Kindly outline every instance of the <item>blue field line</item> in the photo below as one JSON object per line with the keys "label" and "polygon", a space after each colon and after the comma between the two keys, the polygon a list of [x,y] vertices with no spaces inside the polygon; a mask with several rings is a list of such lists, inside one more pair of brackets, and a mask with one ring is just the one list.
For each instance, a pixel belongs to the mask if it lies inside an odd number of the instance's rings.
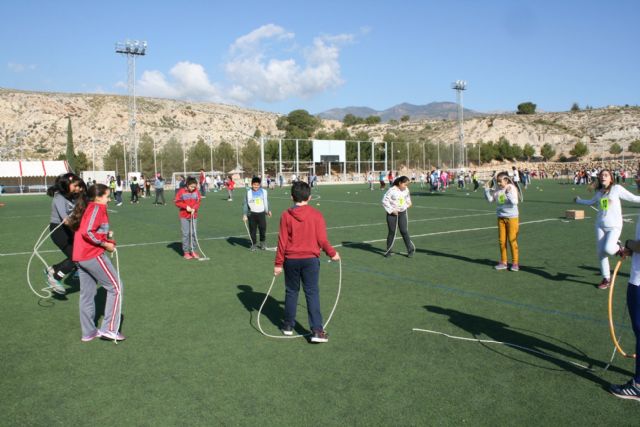
{"label": "blue field line", "polygon": [[[608,319],[604,320],[576,313],[557,310],[538,306],[531,304],[514,301],[503,298],[472,291],[457,288],[445,285],[431,283],[420,280],[391,273],[386,273],[381,271],[346,263],[343,262],[343,268],[363,273],[420,285],[467,297],[481,299],[515,307],[527,309],[531,311],[560,316],[576,320],[580,320],[587,321],[599,324],[608,325]],[[627,329],[632,329],[628,326],[615,323],[616,328]]]}

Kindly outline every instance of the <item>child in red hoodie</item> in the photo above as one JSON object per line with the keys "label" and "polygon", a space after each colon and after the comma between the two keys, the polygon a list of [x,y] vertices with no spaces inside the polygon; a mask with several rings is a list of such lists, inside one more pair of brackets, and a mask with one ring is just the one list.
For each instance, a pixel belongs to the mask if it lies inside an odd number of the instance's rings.
{"label": "child in red hoodie", "polygon": [[226,184],[228,193],[228,197],[227,201],[232,201],[234,188],[235,188],[235,183],[231,175],[229,175]]}
{"label": "child in red hoodie", "polygon": [[[107,207],[110,195],[110,189],[104,184],[95,184],[87,190],[88,205],[83,200],[79,200],[68,220],[69,227],[75,231],[72,259],[79,267],[80,291],[80,320],[82,331],[82,341],[87,342],[99,337],[104,339],[121,341],[126,338],[119,332],[123,285],[117,273],[105,251],[114,252],[116,243],[110,237]],[[107,292],[104,317],[99,331],[94,322],[95,312],[96,284],[103,286]]]}
{"label": "child in red hoodie", "polygon": [[307,305],[308,317],[312,333],[311,342],[322,343],[328,341],[328,336],[324,330],[320,308],[319,289],[318,285],[320,264],[319,257],[321,248],[334,262],[340,260],[340,256],[330,244],[327,238],[325,221],[321,213],[307,204],[311,196],[311,189],[307,183],[299,181],[292,185],[291,195],[295,205],[282,214],[280,222],[278,245],[275,261],[274,275],[279,275],[284,269],[286,290],[285,303],[285,314],[282,329],[283,334],[289,336],[293,335],[300,282],[302,280]]}
{"label": "child in red hoodie", "polygon": [[179,216],[181,224],[183,253],[184,259],[196,259],[200,258],[198,253],[194,250],[194,241],[197,237],[196,227],[197,225],[198,210],[201,202],[201,196],[197,188],[197,180],[193,177],[188,177],[184,188],[179,189],[175,197],[175,204],[179,209]]}

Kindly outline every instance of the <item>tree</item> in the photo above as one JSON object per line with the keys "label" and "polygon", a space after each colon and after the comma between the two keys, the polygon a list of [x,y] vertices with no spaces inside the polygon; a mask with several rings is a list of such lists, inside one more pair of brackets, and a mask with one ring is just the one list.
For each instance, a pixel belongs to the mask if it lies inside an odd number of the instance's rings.
{"label": "tree", "polygon": [[551,159],[555,156],[556,152],[552,145],[548,143],[546,143],[541,147],[540,152],[541,155],[545,161],[547,161]]}
{"label": "tree", "polygon": [[511,159],[513,158],[511,145],[507,139],[502,135],[497,142],[497,160]]}
{"label": "tree", "polygon": [[236,164],[236,155],[234,147],[230,143],[223,141],[215,148],[214,155],[214,165],[215,169],[223,170],[223,172],[229,171],[235,168]]}
{"label": "tree", "polygon": [[147,177],[154,173],[155,173],[154,166],[154,159],[153,155],[154,141],[152,137],[145,132],[140,139],[138,147],[138,157],[139,161],[140,171],[142,173]]}
{"label": "tree", "polygon": [[206,170],[210,169],[210,162],[211,152],[210,148],[200,136],[194,145],[188,150],[187,157],[187,169],[190,171],[199,171],[201,168]]}
{"label": "tree", "polygon": [[570,155],[575,156],[573,157],[579,158],[584,157],[589,151],[587,145],[580,141],[577,141],[570,153]]}
{"label": "tree", "polygon": [[381,122],[381,120],[380,116],[373,115],[369,115],[365,120],[365,123],[369,125],[377,124]]}
{"label": "tree", "polygon": [[116,171],[116,174],[123,174],[124,170],[124,151],[122,142],[118,142],[115,144],[110,146],[106,154],[103,158],[103,166],[105,170],[112,170]]}
{"label": "tree", "polygon": [[574,102],[571,107],[570,111],[572,112],[576,112],[580,111],[580,107],[579,107],[578,103]]}
{"label": "tree", "polygon": [[524,147],[523,150],[523,154],[526,158],[529,161],[532,156],[534,156],[535,152],[535,150],[533,146],[527,143]]}
{"label": "tree", "polygon": [[162,169],[164,176],[168,177],[175,172],[183,172],[183,148],[182,146],[175,137],[171,137],[164,146],[161,151],[159,160],[162,162]]}
{"label": "tree", "polygon": [[77,155],[75,157],[75,163],[76,167],[75,172],[76,174],[80,174],[81,172],[89,170],[89,161],[86,154],[82,151],[78,151]]}
{"label": "tree", "polygon": [[66,152],[66,156],[67,162],[71,171],[78,173],[77,169],[76,158],[74,151],[73,136],[72,131],[71,118],[69,115],[68,119],[67,136]]}
{"label": "tree", "polygon": [[617,143],[613,143],[610,148],[609,150],[610,154],[614,155],[618,155],[621,154],[623,150],[621,146]]}
{"label": "tree", "polygon": [[401,122],[408,122],[410,120],[410,116],[408,115],[403,115],[400,119]]}
{"label": "tree", "polygon": [[242,149],[241,156],[243,168],[246,172],[250,172],[254,175],[258,175],[260,170],[260,147],[258,143],[253,139],[249,139]]}
{"label": "tree", "polygon": [[364,122],[364,119],[361,118],[354,115],[350,113],[349,113],[344,116],[343,121],[342,121],[344,126],[348,127],[359,124]]}
{"label": "tree", "polygon": [[525,103],[520,103],[517,107],[517,114],[523,114],[527,115],[531,114],[535,114],[536,107],[537,107],[535,103],[529,102],[523,102]]}
{"label": "tree", "polygon": [[286,132],[286,138],[295,139],[306,139],[312,136],[316,130],[320,127],[321,122],[317,117],[313,116],[303,109],[294,110],[289,113],[286,119],[286,125],[284,129]]}
{"label": "tree", "polygon": [[627,150],[635,154],[640,153],[640,140],[633,140],[635,141],[631,142]]}

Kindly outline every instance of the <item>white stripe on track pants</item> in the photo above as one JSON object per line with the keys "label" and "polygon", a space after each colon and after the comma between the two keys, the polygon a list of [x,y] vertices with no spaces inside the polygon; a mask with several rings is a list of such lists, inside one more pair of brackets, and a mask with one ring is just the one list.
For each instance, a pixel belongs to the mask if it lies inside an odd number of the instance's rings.
{"label": "white stripe on track pants", "polygon": [[118,280],[118,275],[106,252],[101,255],[92,259],[78,262],[79,267],[80,291],[79,306],[81,327],[83,336],[88,336],[92,334],[96,331],[95,319],[95,297],[97,293],[96,285],[98,284],[105,288],[107,295],[104,316],[100,330],[103,332],[118,332],[114,329],[119,328],[120,320],[121,299],[123,294],[123,286],[122,282]]}

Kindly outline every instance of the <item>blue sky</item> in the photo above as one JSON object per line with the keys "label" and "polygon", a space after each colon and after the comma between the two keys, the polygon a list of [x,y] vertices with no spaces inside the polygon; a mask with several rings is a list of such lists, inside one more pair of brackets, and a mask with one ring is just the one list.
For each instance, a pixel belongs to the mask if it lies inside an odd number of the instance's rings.
{"label": "blue sky", "polygon": [[315,114],[333,107],[362,106],[383,109],[402,102],[423,104],[434,101],[456,101],[450,83],[460,78],[468,81],[464,106],[481,111],[507,111],[524,101],[534,101],[544,111],[565,111],[575,102],[596,107],[612,104],[640,104],[640,76],[639,35],[640,1],[497,1],[324,1],[320,2],[284,1],[183,1],[179,2],[147,1],[23,1],[1,3],[0,87],[40,91],[126,93],[126,60],[114,53],[114,42],[131,38],[149,41],[148,55],[138,61],[136,74],[138,93],[153,96],[229,103],[283,113],[302,107]]}

